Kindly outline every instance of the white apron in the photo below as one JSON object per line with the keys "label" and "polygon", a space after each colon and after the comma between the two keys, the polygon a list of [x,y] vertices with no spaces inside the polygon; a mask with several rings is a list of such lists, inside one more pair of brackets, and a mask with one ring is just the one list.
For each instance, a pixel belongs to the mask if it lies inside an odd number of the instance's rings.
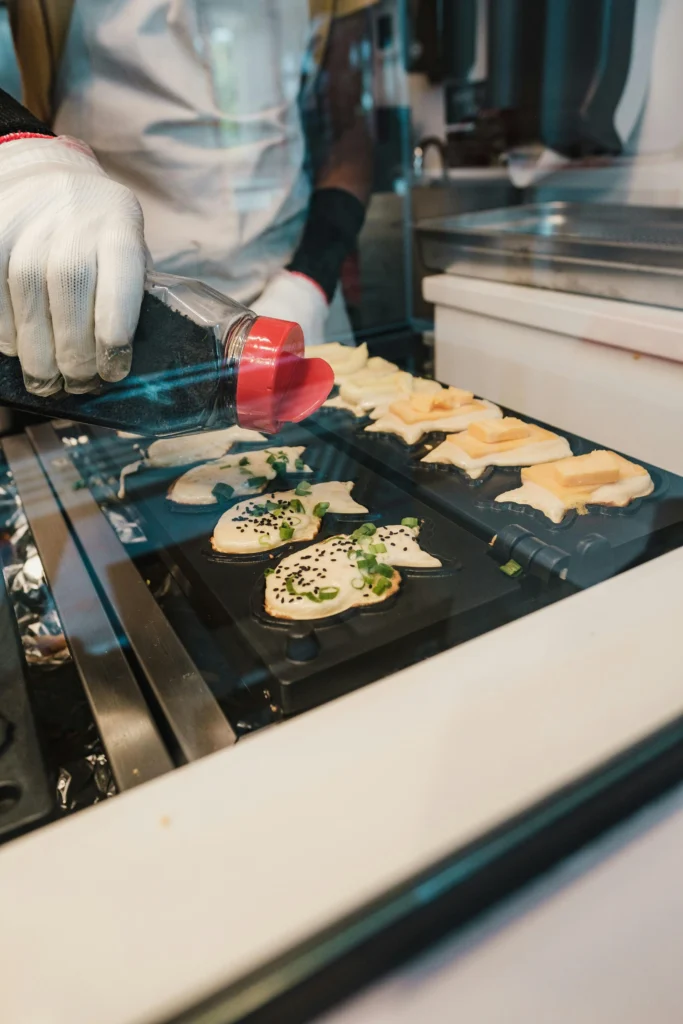
{"label": "white apron", "polygon": [[[56,132],[82,138],[92,147],[108,174],[133,189],[143,208],[147,242],[157,269],[198,279],[248,304],[259,295],[269,278],[289,262],[301,235],[311,188],[303,169],[305,145],[298,103],[303,70],[311,70],[314,33],[306,0],[76,0],[57,95]],[[330,327],[336,336],[340,329],[331,315]],[[336,314],[343,305],[338,295],[333,305]]]}

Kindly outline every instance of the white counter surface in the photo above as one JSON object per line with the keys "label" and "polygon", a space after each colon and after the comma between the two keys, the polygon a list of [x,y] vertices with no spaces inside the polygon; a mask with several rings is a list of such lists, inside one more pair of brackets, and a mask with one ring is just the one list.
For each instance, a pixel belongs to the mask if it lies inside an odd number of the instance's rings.
{"label": "white counter surface", "polygon": [[325,1024],[424,1024],[462,1020],[472,1024],[519,1024],[530,1022],[562,1024],[680,1024],[683,1001],[683,888],[680,883],[683,838],[683,787],[496,909],[456,938],[445,943],[373,989],[325,1017]]}
{"label": "white counter surface", "polygon": [[[0,853],[0,961],[3,965],[3,1021],[14,1024],[125,1024],[157,1020],[213,991],[504,819],[683,712],[679,642],[683,551],[678,551],[452,650],[72,818],[5,846]],[[93,931],[95,919],[107,924]]]}

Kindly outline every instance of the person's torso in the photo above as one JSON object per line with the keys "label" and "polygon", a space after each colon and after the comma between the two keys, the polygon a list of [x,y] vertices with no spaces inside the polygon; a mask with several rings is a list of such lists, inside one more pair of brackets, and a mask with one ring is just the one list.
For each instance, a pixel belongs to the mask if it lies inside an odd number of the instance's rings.
{"label": "person's torso", "polygon": [[311,188],[304,170],[305,147],[299,104],[302,74],[311,70],[317,26],[309,17],[308,0],[76,0],[57,93],[56,132],[81,137],[93,148],[107,172],[137,193],[144,211],[148,243],[156,265],[163,270],[199,278],[248,302],[259,293],[268,277],[287,262],[299,238]]}

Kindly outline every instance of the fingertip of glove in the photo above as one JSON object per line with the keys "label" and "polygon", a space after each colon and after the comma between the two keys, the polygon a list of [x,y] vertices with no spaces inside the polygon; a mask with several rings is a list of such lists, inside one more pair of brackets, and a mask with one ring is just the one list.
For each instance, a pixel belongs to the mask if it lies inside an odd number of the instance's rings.
{"label": "fingertip of glove", "polygon": [[76,395],[88,393],[98,388],[101,384],[99,377],[95,376],[85,380],[77,380],[65,376],[63,385],[64,389],[67,393]]}
{"label": "fingertip of glove", "polygon": [[23,374],[24,386],[29,393],[38,397],[48,398],[62,390],[63,383],[61,375],[57,375],[47,380],[37,378],[24,372]]}
{"label": "fingertip of glove", "polygon": [[129,374],[132,362],[132,345],[130,343],[119,346],[98,346],[97,355],[97,371],[102,380],[112,383],[119,382]]}

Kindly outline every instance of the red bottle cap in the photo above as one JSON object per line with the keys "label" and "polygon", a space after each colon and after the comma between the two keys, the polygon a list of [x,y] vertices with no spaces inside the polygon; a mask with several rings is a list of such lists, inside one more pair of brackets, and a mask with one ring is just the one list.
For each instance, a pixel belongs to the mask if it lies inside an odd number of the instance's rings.
{"label": "red bottle cap", "polygon": [[274,434],[287,422],[299,422],[317,410],[327,398],[334,384],[334,374],[329,364],[321,358],[305,358],[303,332],[297,323],[258,315],[250,330],[244,345],[237,374],[236,397],[237,420],[240,425]]}

